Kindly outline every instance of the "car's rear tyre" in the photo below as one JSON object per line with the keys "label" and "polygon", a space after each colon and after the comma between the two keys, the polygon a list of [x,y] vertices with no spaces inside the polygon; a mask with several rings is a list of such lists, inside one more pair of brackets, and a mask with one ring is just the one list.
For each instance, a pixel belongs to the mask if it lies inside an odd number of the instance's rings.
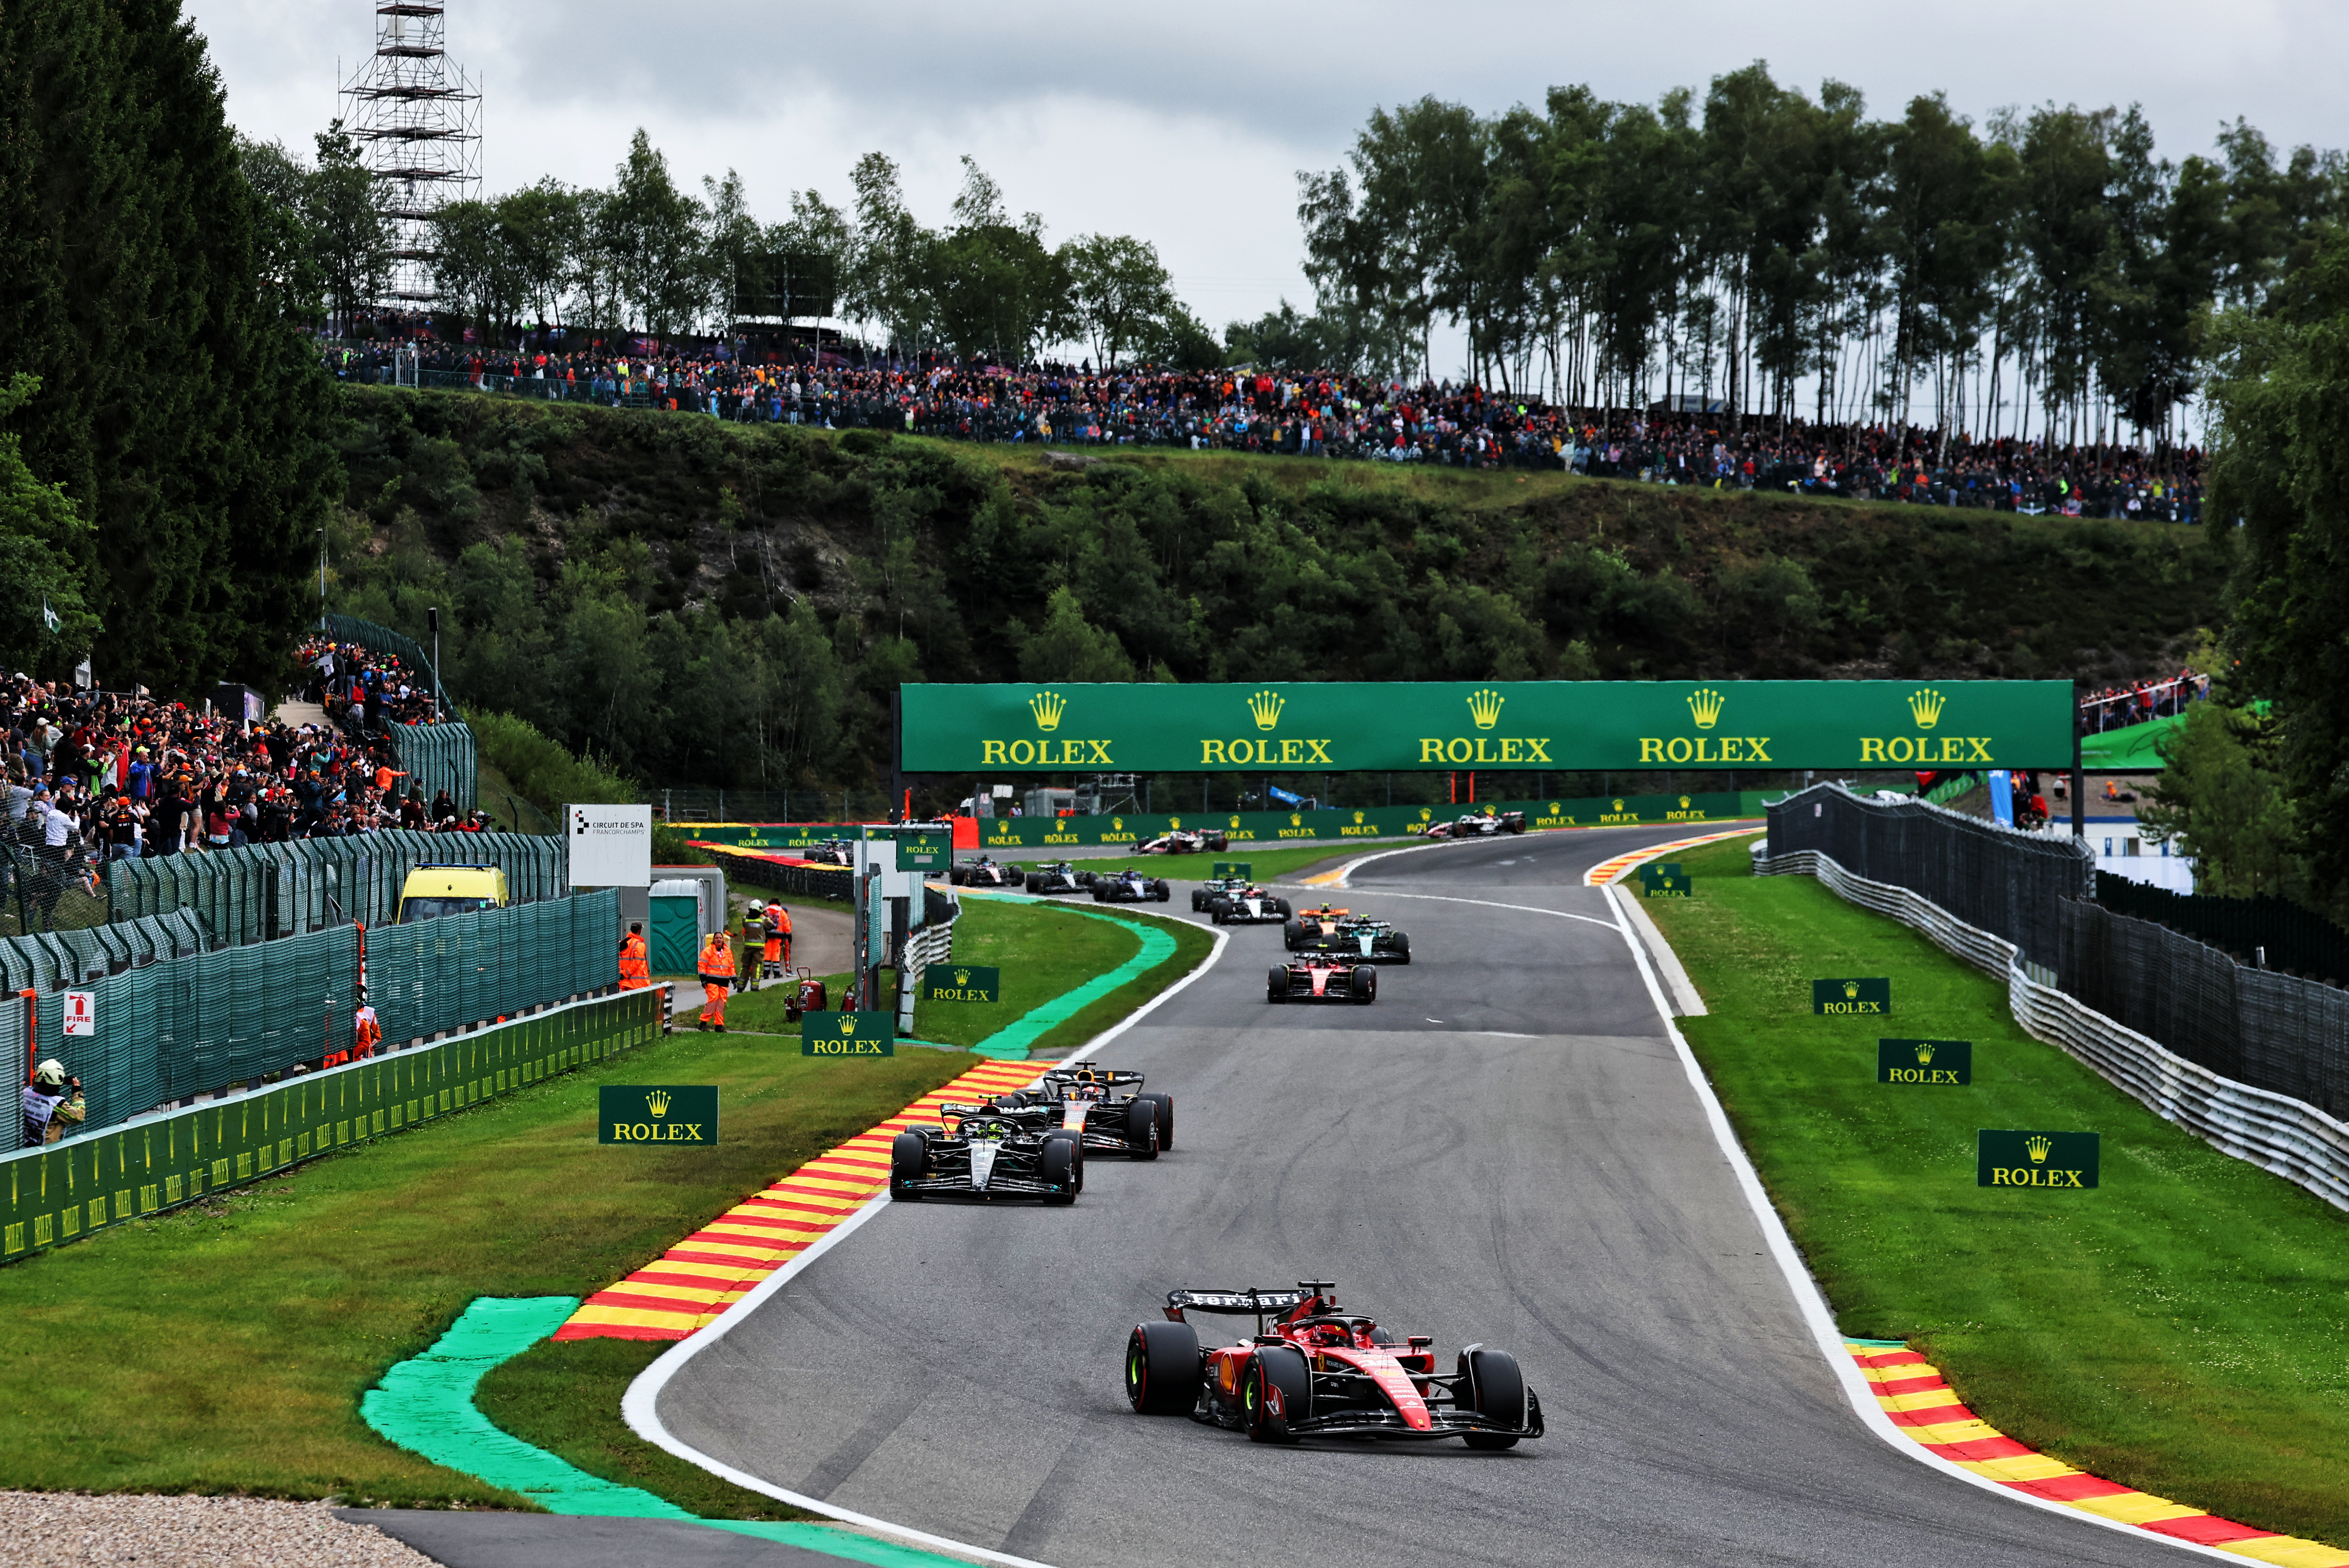
{"label": "car's rear tyre", "polygon": [[1286,919],[1284,926],[1284,944],[1288,950],[1293,951],[1298,950],[1304,940],[1305,933],[1302,922],[1293,919]]}
{"label": "car's rear tyre", "polygon": [[1090,887],[1098,879],[1096,874],[1089,871],[1079,871],[1074,874],[1074,879],[1080,887]]}
{"label": "car's rear tyre", "polygon": [[1191,895],[1191,906],[1193,912],[1206,912],[1207,907],[1204,891],[1195,889]]}
{"label": "car's rear tyre", "polygon": [[1081,1179],[1077,1163],[1081,1150],[1071,1147],[1071,1139],[1053,1137],[1045,1139],[1038,1157],[1038,1179],[1049,1188],[1041,1199],[1048,1206],[1064,1206],[1074,1203]]}
{"label": "car's rear tyre", "polygon": [[1349,979],[1350,996],[1355,1004],[1367,1005],[1375,1001],[1377,971],[1363,964],[1350,971]]}
{"label": "car's rear tyre", "polygon": [[[1512,1354],[1473,1345],[1460,1354],[1456,1368],[1465,1381],[1461,1394],[1468,1407],[1485,1417],[1522,1429],[1529,1424],[1526,1390],[1519,1366]],[[1512,1449],[1519,1439],[1515,1434],[1474,1431],[1464,1438],[1467,1447],[1484,1451]]]}
{"label": "car's rear tyre", "polygon": [[1024,878],[1025,890],[1031,894],[1040,893],[1041,889],[1041,877],[1030,872]]}
{"label": "car's rear tyre", "polygon": [[1311,1416],[1310,1374],[1302,1352],[1288,1346],[1268,1346],[1258,1349],[1250,1360],[1243,1387],[1244,1414],[1248,1435],[1252,1441],[1269,1443],[1293,1443],[1299,1440],[1293,1428]]}
{"label": "car's rear tyre", "polygon": [[1140,1323],[1130,1334],[1125,1364],[1125,1394],[1134,1412],[1145,1415],[1184,1415],[1195,1408],[1203,1376],[1203,1364],[1195,1331],[1188,1324],[1164,1321]]}
{"label": "car's rear tyre", "polygon": [[1174,1106],[1173,1096],[1163,1093],[1151,1092],[1139,1095],[1135,1098],[1150,1102],[1155,1106],[1156,1139],[1158,1149],[1162,1152],[1171,1151],[1174,1147]]}
{"label": "car's rear tyre", "polygon": [[1268,971],[1267,1001],[1277,1005],[1286,1002],[1288,989],[1286,971],[1277,966]]}
{"label": "car's rear tyre", "polygon": [[1171,902],[1171,886],[1167,881],[1161,879],[1153,883],[1153,896],[1157,902]]}
{"label": "car's rear tyre", "polygon": [[890,1193],[893,1200],[918,1200],[922,1194],[910,1184],[921,1180],[926,1174],[928,1157],[928,1139],[919,1133],[908,1131],[897,1134],[892,1140],[892,1161]]}
{"label": "car's rear tyre", "polygon": [[1275,898],[1270,901],[1272,911],[1286,920],[1293,914],[1292,909],[1288,901],[1284,898]]}
{"label": "car's rear tyre", "polygon": [[1157,1134],[1158,1117],[1156,1106],[1142,1096],[1138,1096],[1127,1103],[1124,1139],[1129,1156],[1136,1160],[1152,1160],[1157,1158],[1160,1148]]}

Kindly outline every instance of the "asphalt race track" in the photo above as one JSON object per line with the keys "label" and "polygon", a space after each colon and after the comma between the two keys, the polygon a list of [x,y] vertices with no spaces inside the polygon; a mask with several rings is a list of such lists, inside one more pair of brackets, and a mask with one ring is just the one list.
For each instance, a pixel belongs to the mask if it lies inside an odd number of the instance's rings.
{"label": "asphalt race track", "polygon": [[[1600,892],[1579,885],[1587,867],[1678,828],[1551,835],[1444,846],[1366,865],[1337,901],[1390,916],[1412,936],[1413,964],[1383,969],[1375,1006],[1268,1007],[1262,995],[1278,928],[1235,928],[1221,963],[1102,1054],[1177,1096],[1177,1148],[1151,1165],[1095,1158],[1076,1207],[893,1204],[679,1370],[657,1405],[669,1432],[718,1459],[835,1506],[1062,1568],[1098,1564],[1390,1564],[1410,1561],[1636,1566],[2134,1564],[2180,1559],[2160,1541],[2061,1519],[1931,1471],[1868,1431],[1849,1408],[1770,1258]],[[1288,1287],[1301,1278],[1335,1279],[1347,1308],[1435,1338],[1440,1366],[1472,1341],[1515,1350],[1544,1407],[1549,1436],[1506,1453],[1469,1453],[1461,1443],[1266,1447],[1189,1420],[1132,1415],[1120,1384],[1125,1334],[1174,1287]],[[1598,917],[1605,925],[1445,899],[1482,899]]]}

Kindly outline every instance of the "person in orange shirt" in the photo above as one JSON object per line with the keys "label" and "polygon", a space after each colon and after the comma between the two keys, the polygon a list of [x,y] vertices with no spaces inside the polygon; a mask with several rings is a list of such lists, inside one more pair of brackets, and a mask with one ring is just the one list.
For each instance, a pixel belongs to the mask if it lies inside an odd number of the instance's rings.
{"label": "person in orange shirt", "polygon": [[762,959],[762,978],[783,978],[788,975],[792,923],[787,910],[778,901],[767,904],[764,917],[765,939]]}
{"label": "person in orange shirt", "polygon": [[726,998],[738,971],[732,947],[723,928],[710,932],[698,958],[697,971],[705,990],[705,1003],[697,1021],[701,1029],[725,1033],[724,1012]]}
{"label": "person in orange shirt", "polygon": [[359,1004],[355,1016],[355,1042],[352,1054],[355,1058],[363,1059],[372,1056],[383,1035],[376,1011],[368,1001],[367,992],[361,987],[358,999]]}
{"label": "person in orange shirt", "polygon": [[642,989],[650,987],[648,947],[641,932],[641,924],[632,923],[620,945],[618,963],[619,983],[622,990]]}

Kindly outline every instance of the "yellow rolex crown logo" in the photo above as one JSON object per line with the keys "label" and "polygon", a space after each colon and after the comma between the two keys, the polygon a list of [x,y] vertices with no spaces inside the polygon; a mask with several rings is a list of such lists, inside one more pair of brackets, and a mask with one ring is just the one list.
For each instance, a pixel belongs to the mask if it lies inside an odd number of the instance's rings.
{"label": "yellow rolex crown logo", "polygon": [[1934,1054],[1934,1045],[1930,1042],[1920,1042],[1916,1048],[1917,1060],[1920,1065],[1930,1065]]}
{"label": "yellow rolex crown logo", "polygon": [[654,1091],[647,1094],[647,1110],[652,1116],[657,1117],[664,1116],[671,1102],[671,1096],[663,1091]]}
{"label": "yellow rolex crown logo", "polygon": [[2033,1164],[2044,1163],[2052,1147],[2051,1140],[2043,1135],[2033,1135],[2025,1141],[2025,1149]]}
{"label": "yellow rolex crown logo", "polygon": [[1930,730],[1935,727],[1946,700],[1940,692],[1931,689],[1920,689],[1907,700],[1919,728]]}
{"label": "yellow rolex crown logo", "polygon": [[1182,826],[1180,817],[1171,817],[1170,822],[1170,830],[1180,830]]}
{"label": "yellow rolex crown logo", "polygon": [[1702,688],[1691,692],[1687,699],[1695,724],[1702,729],[1711,729],[1715,725],[1723,709],[1725,699],[1716,689]]}
{"label": "yellow rolex crown logo", "polygon": [[1228,818],[1228,827],[1235,829],[1238,828],[1241,825],[1239,817],[1236,814]]}
{"label": "yellow rolex crown logo", "polygon": [[1691,796],[1682,795],[1678,798],[1679,808],[1684,810],[1689,809],[1691,805]]}
{"label": "yellow rolex crown logo", "polygon": [[1050,732],[1056,730],[1066,707],[1066,699],[1055,692],[1044,691],[1033,695],[1029,703],[1040,731]]}
{"label": "yellow rolex crown logo", "polygon": [[1614,813],[1619,814],[1623,812],[1625,807],[1624,799],[1617,798],[1612,801],[1612,809]]}
{"label": "yellow rolex crown logo", "polygon": [[1859,983],[1856,981],[1847,981],[1844,982],[1843,990],[1847,1000],[1857,1000],[1859,989]]}
{"label": "yellow rolex crown logo", "polygon": [[1301,826],[1301,815],[1291,813],[1289,819],[1291,826]]}
{"label": "yellow rolex crown logo", "polygon": [[1259,730],[1270,731],[1276,726],[1285,703],[1282,698],[1268,689],[1253,694],[1247,701]]}
{"label": "yellow rolex crown logo", "polygon": [[1562,815],[1562,803],[1554,801],[1549,805],[1549,813],[1553,815]]}
{"label": "yellow rolex crown logo", "polygon": [[968,985],[969,981],[969,971],[963,969],[958,969],[954,971],[956,984],[959,987]]}
{"label": "yellow rolex crown logo", "polygon": [[1123,827],[1123,821],[1122,817],[1112,817],[1112,826],[1113,830],[1122,831]]}
{"label": "yellow rolex crown logo", "polygon": [[1361,824],[1365,819],[1365,813],[1359,811],[1353,812],[1353,821],[1357,824]]}
{"label": "yellow rolex crown logo", "polygon": [[1481,730],[1490,730],[1496,724],[1506,697],[1491,689],[1481,689],[1471,695],[1467,700],[1475,727]]}
{"label": "yellow rolex crown logo", "polygon": [[1420,811],[1420,816],[1423,822],[1432,819],[1432,812],[1430,808],[1423,807]]}
{"label": "yellow rolex crown logo", "polygon": [[841,1032],[843,1037],[854,1035],[856,1024],[856,1014],[850,1012],[844,1012],[840,1014],[841,1022]]}

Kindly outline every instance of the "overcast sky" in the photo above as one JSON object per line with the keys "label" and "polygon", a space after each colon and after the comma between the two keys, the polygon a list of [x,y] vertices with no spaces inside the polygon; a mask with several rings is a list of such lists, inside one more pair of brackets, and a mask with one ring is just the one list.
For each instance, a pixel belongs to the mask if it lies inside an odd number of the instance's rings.
{"label": "overcast sky", "polygon": [[[1079,232],[1130,233],[1155,243],[1191,307],[1212,327],[1271,308],[1282,295],[1308,305],[1295,211],[1295,171],[1335,166],[1370,109],[1433,94],[1491,113],[1560,83],[1587,83],[1606,99],[1640,101],[1764,58],[1778,79],[1815,95],[1822,77],[1857,84],[1878,117],[1937,88],[1976,120],[2003,104],[2142,102],[2169,158],[2208,149],[2220,124],[2247,116],[2280,145],[2344,143],[2339,64],[2349,47],[2349,6],[2337,0],[1985,0],[1952,6],[1805,0],[1465,6],[1369,0],[1314,9],[1216,5],[763,4],[595,0],[450,0],[449,52],[485,84],[483,169],[491,193],[553,174],[574,183],[607,183],[635,127],[646,127],[683,185],[739,168],[762,219],[784,216],[791,190],[812,186],[840,204],[853,161],[876,148],[899,161],[917,215],[942,224],[968,151],[1002,183],[1010,210],[1040,212],[1053,244]],[[189,0],[228,87],[230,116],[245,132],[303,148],[335,111],[336,72],[373,49],[374,6],[362,0]]]}

